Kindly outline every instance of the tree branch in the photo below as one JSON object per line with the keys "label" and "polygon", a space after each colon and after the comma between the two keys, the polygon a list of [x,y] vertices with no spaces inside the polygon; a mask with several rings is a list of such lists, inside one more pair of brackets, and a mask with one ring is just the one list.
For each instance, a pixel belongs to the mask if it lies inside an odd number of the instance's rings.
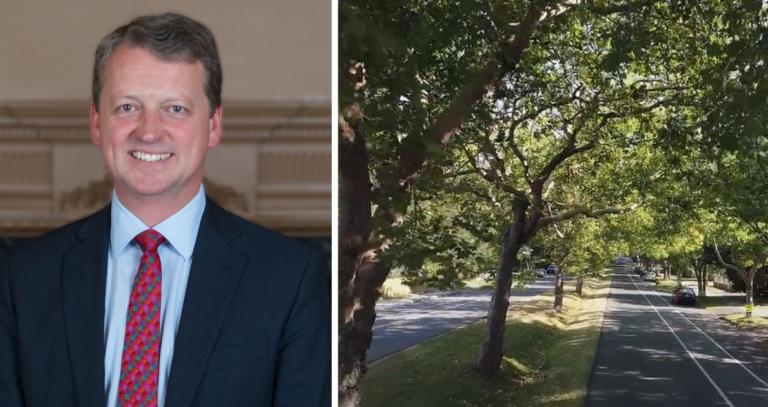
{"label": "tree branch", "polygon": [[514,129],[509,129],[510,133],[508,139],[513,152],[518,159],[521,164],[522,165],[525,179],[528,185],[532,184],[532,180],[530,177],[530,166],[521,150],[519,148],[515,140],[514,133]]}
{"label": "tree branch", "polygon": [[596,147],[596,142],[591,142],[581,146],[576,147],[575,144],[569,141],[568,145],[552,158],[546,166],[540,171],[533,184],[539,184],[542,186],[546,182],[557,167],[570,157],[583,152],[588,151]]}
{"label": "tree branch", "polygon": [[473,169],[469,169],[469,170],[460,171],[452,174],[448,174],[443,176],[442,178],[444,179],[448,179],[457,178],[466,175],[476,174],[477,170]]}
{"label": "tree branch", "polygon": [[527,202],[528,200],[527,196],[521,191],[504,182],[498,175],[487,172],[478,167],[476,157],[474,157],[466,146],[462,146],[463,149],[467,158],[477,174],[487,181],[501,190],[507,193],[513,194],[516,198],[521,199]]}
{"label": "tree branch", "polygon": [[742,220],[749,226],[750,226],[761,239],[763,242],[768,243],[768,236],[759,226],[755,221],[755,223],[747,221],[743,219]]}
{"label": "tree branch", "polygon": [[581,8],[595,14],[603,16],[608,16],[619,13],[632,12],[638,11],[641,8],[653,4],[656,0],[641,0],[637,1],[630,1],[618,3],[596,5],[594,1],[585,1],[579,5],[572,6],[570,9]]}
{"label": "tree branch", "polygon": [[392,170],[393,177],[392,181],[400,183],[408,183],[415,176],[429,156],[428,144],[444,146],[457,129],[461,127],[473,106],[488,93],[502,76],[516,69],[524,53],[529,47],[530,39],[544,12],[544,4],[538,1],[534,1],[524,19],[515,27],[514,35],[501,43],[493,59],[487,62],[483,68],[476,72],[443,112],[439,115],[427,129],[422,132],[414,131],[408,134],[398,148],[398,159]]}
{"label": "tree branch", "polygon": [[637,209],[641,204],[637,203],[625,208],[611,207],[598,210],[594,210],[584,207],[572,209],[559,214],[541,218],[538,223],[538,228],[540,229],[551,224],[561,222],[572,218],[579,215],[582,215],[586,217],[595,218],[609,214],[622,214]]}
{"label": "tree branch", "polygon": [[734,265],[729,264],[724,261],[719,251],[719,249],[715,239],[713,237],[712,239],[717,259],[721,264],[723,267],[736,271],[743,279],[745,275],[745,272],[740,268]]}

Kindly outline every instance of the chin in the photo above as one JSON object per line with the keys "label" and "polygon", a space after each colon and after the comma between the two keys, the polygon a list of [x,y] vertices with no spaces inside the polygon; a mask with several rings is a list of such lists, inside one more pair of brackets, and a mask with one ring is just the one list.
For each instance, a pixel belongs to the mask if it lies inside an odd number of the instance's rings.
{"label": "chin", "polygon": [[172,187],[172,183],[164,180],[151,180],[143,179],[138,181],[132,180],[125,183],[127,190],[138,195],[153,196],[159,195],[169,191]]}

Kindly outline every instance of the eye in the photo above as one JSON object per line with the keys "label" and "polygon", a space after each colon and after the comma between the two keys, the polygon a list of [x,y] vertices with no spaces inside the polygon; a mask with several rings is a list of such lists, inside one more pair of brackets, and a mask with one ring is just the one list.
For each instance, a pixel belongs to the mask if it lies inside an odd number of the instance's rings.
{"label": "eye", "polygon": [[184,109],[184,108],[180,106],[172,106],[171,108],[172,112],[176,113],[180,113],[185,110]]}
{"label": "eye", "polygon": [[118,109],[124,112],[129,112],[133,110],[133,106],[128,104],[124,105],[121,105]]}

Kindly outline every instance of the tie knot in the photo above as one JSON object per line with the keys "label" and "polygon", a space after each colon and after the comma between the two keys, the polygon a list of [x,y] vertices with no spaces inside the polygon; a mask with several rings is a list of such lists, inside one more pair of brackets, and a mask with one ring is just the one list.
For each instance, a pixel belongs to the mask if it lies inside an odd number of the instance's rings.
{"label": "tie knot", "polygon": [[160,233],[152,229],[149,229],[137,235],[134,239],[139,245],[143,252],[152,251],[157,251],[158,247],[168,240],[160,234]]}

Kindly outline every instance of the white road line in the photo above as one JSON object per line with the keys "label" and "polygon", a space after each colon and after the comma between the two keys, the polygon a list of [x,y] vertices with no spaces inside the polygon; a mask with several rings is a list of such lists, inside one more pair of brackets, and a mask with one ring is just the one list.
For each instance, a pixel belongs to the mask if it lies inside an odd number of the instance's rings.
{"label": "white road line", "polygon": [[721,389],[714,381],[679,337],[663,317],[655,306],[651,302],[637,285],[632,277],[629,273],[626,273],[636,288],[649,304],[668,328],[673,335],[685,350],[697,366],[717,391],[729,407],[734,407],[734,406]]}
{"label": "white road line", "polygon": [[[768,384],[747,367],[739,360],[732,355],[717,342],[703,331],[685,315],[676,308],[671,306],[667,307],[672,309],[682,316],[692,325],[696,328],[696,330],[705,336],[731,359],[739,365],[755,379],[763,385],[768,390]],[[656,295],[666,302],[662,296],[656,291]]]}

